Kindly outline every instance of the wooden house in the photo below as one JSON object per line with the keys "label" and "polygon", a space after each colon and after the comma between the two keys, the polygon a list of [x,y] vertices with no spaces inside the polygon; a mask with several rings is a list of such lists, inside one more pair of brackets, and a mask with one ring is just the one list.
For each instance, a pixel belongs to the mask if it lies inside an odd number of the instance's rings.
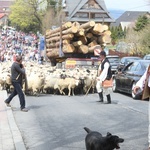
{"label": "wooden house", "polygon": [[65,14],[66,20],[67,21],[83,23],[85,23],[89,21],[95,21],[95,23],[101,23],[105,24],[110,25],[110,23],[114,22],[114,21],[110,15],[106,7],[104,0],[74,0],[76,1],[70,0],[63,0],[63,10]]}

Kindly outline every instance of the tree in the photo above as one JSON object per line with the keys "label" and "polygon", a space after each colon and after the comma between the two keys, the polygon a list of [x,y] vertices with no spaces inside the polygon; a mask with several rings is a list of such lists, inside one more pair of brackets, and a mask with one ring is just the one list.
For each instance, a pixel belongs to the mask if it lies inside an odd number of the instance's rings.
{"label": "tree", "polygon": [[47,0],[47,3],[46,12],[44,16],[43,23],[43,30],[46,30],[52,28],[52,26],[56,26],[56,27],[61,25],[61,24],[64,19],[64,15],[62,11],[62,4],[61,6],[62,0],[58,0],[57,2],[54,0]]}
{"label": "tree", "polygon": [[114,27],[110,28],[111,34],[112,42],[115,43],[119,40],[120,40],[124,39],[126,33],[126,29],[124,32],[121,27],[121,26],[117,27]]}
{"label": "tree", "polygon": [[42,26],[43,10],[39,8],[42,6],[43,2],[44,1],[39,2],[38,0],[17,0],[11,7],[11,14],[9,16],[9,20],[10,20],[12,25],[14,25],[19,29],[26,32],[32,31],[34,32],[38,31],[42,31]]}
{"label": "tree", "polygon": [[139,31],[143,29],[149,22],[149,20],[147,16],[145,14],[144,16],[140,16],[137,21],[134,28],[135,31]]}
{"label": "tree", "polygon": [[150,33],[149,35],[150,31],[150,22],[141,32],[140,36],[141,38],[140,42],[143,55],[144,54],[149,54],[150,52],[150,41],[149,43],[150,39]]}

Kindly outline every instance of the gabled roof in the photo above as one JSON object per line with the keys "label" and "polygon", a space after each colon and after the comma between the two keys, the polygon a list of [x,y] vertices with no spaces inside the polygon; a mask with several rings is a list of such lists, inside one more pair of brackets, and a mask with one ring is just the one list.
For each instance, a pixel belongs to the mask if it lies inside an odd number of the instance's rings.
{"label": "gabled roof", "polygon": [[76,13],[82,13],[87,12],[85,13],[91,12],[97,14],[101,14],[101,21],[99,18],[95,19],[92,19],[96,22],[99,22],[104,20],[104,22],[114,22],[110,15],[109,16],[109,12],[107,10],[104,0],[93,0],[97,6],[95,7],[97,8],[92,7],[88,8],[88,4],[89,0],[74,0],[76,1],[70,0],[64,0],[63,3],[65,4],[64,11],[67,12],[68,12],[68,18],[66,18],[70,21],[81,21],[85,22],[89,20],[88,16],[86,19],[86,17],[80,18],[82,17],[77,17]]}
{"label": "gabled roof", "polygon": [[128,22],[132,23],[136,21],[140,16],[147,14],[149,14],[149,12],[145,11],[128,11],[124,12],[118,19],[116,19],[115,23],[111,23],[111,26],[119,26],[121,22],[127,22],[130,23]]}

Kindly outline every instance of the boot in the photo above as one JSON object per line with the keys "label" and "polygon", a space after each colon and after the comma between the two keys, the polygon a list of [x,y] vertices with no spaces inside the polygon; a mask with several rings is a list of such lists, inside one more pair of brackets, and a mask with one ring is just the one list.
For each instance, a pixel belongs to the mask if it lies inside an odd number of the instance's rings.
{"label": "boot", "polygon": [[103,102],[103,93],[102,92],[98,93],[99,95],[99,101],[97,102]]}
{"label": "boot", "polygon": [[107,104],[110,104],[111,102],[111,98],[109,93],[107,96],[106,94],[107,100]]}

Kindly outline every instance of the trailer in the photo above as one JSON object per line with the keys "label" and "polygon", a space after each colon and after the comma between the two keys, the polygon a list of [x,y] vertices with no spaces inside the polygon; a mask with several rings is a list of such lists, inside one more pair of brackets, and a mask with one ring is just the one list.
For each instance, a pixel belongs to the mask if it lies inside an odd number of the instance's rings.
{"label": "trailer", "polygon": [[94,21],[89,21],[89,22],[82,24],[81,24],[77,22],[67,22],[62,25],[62,26],[55,29],[46,31],[46,36],[45,34],[46,42],[46,55],[48,59],[49,59],[52,65],[57,65],[58,62],[59,64],[63,62],[68,58],[77,58],[84,59],[82,58],[90,59],[94,57],[96,58],[97,56],[95,47],[99,46],[100,47],[102,48],[107,44],[111,42],[111,33],[107,25],[99,23],[95,23]]}

